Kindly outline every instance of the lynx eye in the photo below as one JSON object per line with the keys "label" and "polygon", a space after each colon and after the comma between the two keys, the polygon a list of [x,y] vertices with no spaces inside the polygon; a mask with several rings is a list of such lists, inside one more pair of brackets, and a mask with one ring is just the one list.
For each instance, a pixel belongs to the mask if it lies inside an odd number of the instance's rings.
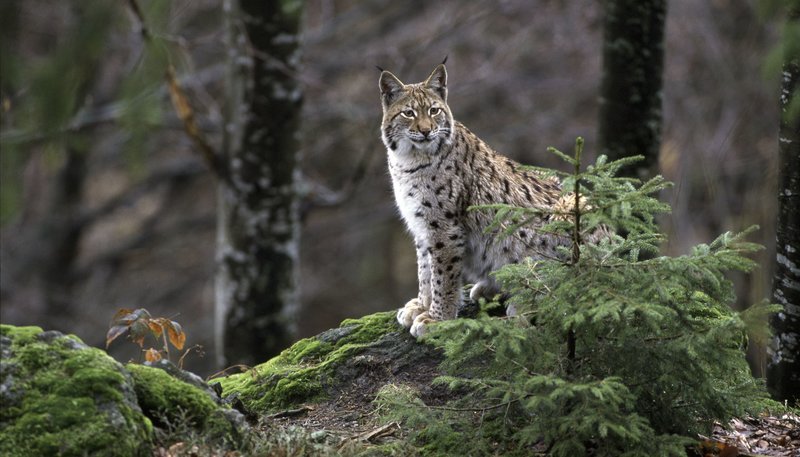
{"label": "lynx eye", "polygon": [[402,117],[403,116],[410,119],[415,117],[415,113],[414,110],[408,109],[401,112]]}
{"label": "lynx eye", "polygon": [[430,107],[429,113],[431,116],[435,116],[441,113],[442,109],[438,107],[432,107],[431,109]]}

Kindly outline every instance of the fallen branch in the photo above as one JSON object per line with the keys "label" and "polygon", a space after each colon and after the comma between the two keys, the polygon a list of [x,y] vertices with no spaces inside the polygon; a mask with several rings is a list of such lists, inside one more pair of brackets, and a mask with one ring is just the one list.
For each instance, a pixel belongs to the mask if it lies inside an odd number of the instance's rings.
{"label": "fallen branch", "polygon": [[275,419],[292,417],[296,417],[304,414],[310,411],[314,411],[314,408],[307,406],[303,406],[296,409],[292,409],[279,412],[266,416],[267,419]]}
{"label": "fallen branch", "polygon": [[378,438],[392,435],[402,430],[398,422],[392,422],[382,426],[358,434],[347,438],[341,442],[341,443],[338,447],[338,451],[341,451],[346,448],[360,442],[373,442]]}

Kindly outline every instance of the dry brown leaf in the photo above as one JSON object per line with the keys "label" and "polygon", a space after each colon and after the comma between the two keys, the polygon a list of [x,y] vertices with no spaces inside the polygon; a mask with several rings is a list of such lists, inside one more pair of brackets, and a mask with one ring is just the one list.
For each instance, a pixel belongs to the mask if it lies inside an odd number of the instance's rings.
{"label": "dry brown leaf", "polygon": [[153,348],[151,348],[144,351],[145,359],[148,362],[156,362],[162,359],[163,358],[160,352]]}
{"label": "dry brown leaf", "polygon": [[177,348],[178,350],[182,350],[185,344],[186,336],[181,327],[178,323],[173,321],[169,321],[169,323],[166,327],[168,334],[169,339],[173,346]]}

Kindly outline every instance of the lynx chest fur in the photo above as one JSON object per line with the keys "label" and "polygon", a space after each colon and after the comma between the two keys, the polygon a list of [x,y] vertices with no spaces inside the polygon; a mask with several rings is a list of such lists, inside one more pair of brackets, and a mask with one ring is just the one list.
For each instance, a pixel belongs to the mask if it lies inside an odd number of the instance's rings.
{"label": "lynx chest fur", "polygon": [[491,215],[483,211],[467,211],[471,206],[504,203],[518,206],[540,208],[546,215],[559,201],[561,192],[558,180],[521,170],[519,164],[497,153],[459,122],[455,121],[447,103],[447,74],[444,65],[439,65],[424,82],[406,85],[389,72],[383,70],[379,83],[383,108],[382,139],[387,149],[389,168],[397,206],[415,242],[417,257],[419,294],[398,311],[398,321],[416,336],[423,334],[427,323],[454,318],[462,299],[462,286],[465,280],[475,284],[470,293],[471,298],[491,297],[499,291],[489,273],[509,263],[518,262],[526,257],[554,257],[556,246],[566,244],[569,240],[537,232],[548,216],[535,220],[512,236],[501,239],[484,231],[492,221]]}

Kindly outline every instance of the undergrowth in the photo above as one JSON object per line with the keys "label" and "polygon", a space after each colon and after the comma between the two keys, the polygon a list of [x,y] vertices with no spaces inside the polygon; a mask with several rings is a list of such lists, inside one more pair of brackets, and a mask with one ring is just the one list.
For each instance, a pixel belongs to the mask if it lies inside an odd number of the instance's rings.
{"label": "undergrowth", "polygon": [[[400,386],[386,386],[375,400],[386,419],[402,420],[426,455],[531,455],[537,453],[558,456],[603,455],[645,456],[660,455],[684,456],[697,433],[708,433],[712,423],[761,409],[770,403],[761,382],[752,377],[743,354],[749,338],[766,337],[765,316],[775,308],[767,303],[756,304],[741,313],[730,309],[735,293],[726,271],[748,272],[757,265],[745,256],[761,248],[744,240],[754,227],[741,233],[724,233],[711,243],[695,246],[689,254],[677,257],[659,256],[659,245],[666,240],[656,224],[656,214],[670,211],[668,205],[657,200],[656,193],[670,185],[659,176],[644,183],[616,176],[617,171],[637,158],[609,162],[602,156],[584,171],[579,167],[582,143],[579,139],[574,157],[552,150],[573,166],[573,173],[561,175],[566,199],[579,195],[572,207],[541,229],[572,241],[560,250],[560,259],[530,259],[495,272],[518,315],[507,318],[460,319],[435,325],[425,341],[444,348],[446,375],[436,381],[466,394],[444,406],[426,406],[414,391]],[[548,210],[494,205],[475,209],[494,212],[495,222],[491,228],[498,237],[511,236],[521,227]],[[593,245],[583,241],[597,231],[613,233]]]}

